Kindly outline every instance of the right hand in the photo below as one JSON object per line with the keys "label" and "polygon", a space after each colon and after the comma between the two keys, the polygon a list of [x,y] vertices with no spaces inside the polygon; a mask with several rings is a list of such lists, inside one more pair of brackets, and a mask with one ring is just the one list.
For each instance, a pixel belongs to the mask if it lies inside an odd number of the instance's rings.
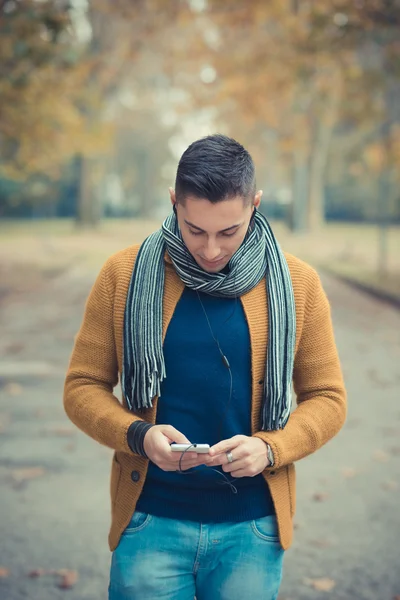
{"label": "right hand", "polygon": [[[160,468],[164,471],[175,471],[179,470],[179,463],[182,453],[178,452],[172,452],[170,445],[172,442],[190,444],[190,441],[180,432],[171,425],[155,425],[149,429],[145,435],[143,445],[148,458]],[[181,469],[186,470],[202,464],[201,456],[194,452],[186,451],[181,462]]]}

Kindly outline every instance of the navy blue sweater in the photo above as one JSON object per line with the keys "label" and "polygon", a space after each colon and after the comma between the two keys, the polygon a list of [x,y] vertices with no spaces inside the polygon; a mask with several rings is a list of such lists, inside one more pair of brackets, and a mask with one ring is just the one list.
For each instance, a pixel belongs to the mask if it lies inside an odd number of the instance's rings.
{"label": "navy blue sweater", "polygon": [[[207,443],[211,445],[238,434],[251,435],[251,362],[249,330],[240,300],[217,298],[204,294],[200,295],[214,334],[230,364],[233,381],[232,395],[230,399],[230,374],[222,359],[212,335],[196,292],[186,287],[169,325],[164,342],[164,353],[167,377],[162,384],[157,409],[156,424],[170,424],[183,433],[193,443]],[[238,490],[236,494],[225,481],[221,467],[217,467],[218,473],[203,465],[187,471],[185,475],[175,472],[165,472],[150,461],[145,484],[135,509],[159,516],[203,522],[222,522],[251,520],[274,513],[273,503],[266,483],[261,474],[255,477],[245,477],[234,480],[229,474],[224,474]]]}

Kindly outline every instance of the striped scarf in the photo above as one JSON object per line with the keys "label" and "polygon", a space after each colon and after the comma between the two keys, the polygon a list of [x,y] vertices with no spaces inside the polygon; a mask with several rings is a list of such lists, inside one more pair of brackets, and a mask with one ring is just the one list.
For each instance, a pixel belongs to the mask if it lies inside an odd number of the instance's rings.
{"label": "striped scarf", "polygon": [[152,406],[153,397],[160,395],[161,383],[166,376],[162,342],[163,291],[164,287],[164,255],[167,250],[177,273],[187,287],[218,297],[240,297],[254,287],[265,277],[267,286],[269,331],[266,366],[260,424],[262,430],[277,430],[285,426],[290,414],[292,399],[292,383],[295,337],[295,308],[292,284],[287,262],[265,217],[256,211],[253,228],[249,230],[244,241],[229,261],[228,272],[208,273],[199,267],[184,244],[175,214],[168,216],[160,229],[149,236],[140,247],[133,271],[126,301],[124,328],[124,359],[122,379],[122,390],[128,406],[132,411],[141,411]]}

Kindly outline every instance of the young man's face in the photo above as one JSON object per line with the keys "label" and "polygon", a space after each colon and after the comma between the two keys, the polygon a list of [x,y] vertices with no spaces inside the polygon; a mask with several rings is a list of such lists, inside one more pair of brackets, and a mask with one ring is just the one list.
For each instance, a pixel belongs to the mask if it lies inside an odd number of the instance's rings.
{"label": "young man's face", "polygon": [[243,241],[246,234],[254,207],[258,207],[260,203],[262,192],[257,192],[252,203],[247,203],[240,197],[222,201],[214,204],[205,199],[200,199],[188,196],[184,204],[176,204],[174,191],[170,189],[171,201],[176,206],[178,222],[184,242],[192,256],[200,267],[206,271],[212,273],[219,272],[224,268]]}

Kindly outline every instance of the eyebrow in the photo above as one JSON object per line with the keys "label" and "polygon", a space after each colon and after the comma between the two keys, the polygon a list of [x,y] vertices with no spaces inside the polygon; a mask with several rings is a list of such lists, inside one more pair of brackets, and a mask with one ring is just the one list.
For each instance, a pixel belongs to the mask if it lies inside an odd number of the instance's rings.
{"label": "eyebrow", "polygon": [[[219,233],[223,233],[239,227],[244,223],[240,223],[231,226],[218,232]],[[185,223],[190,226],[190,227],[199,231],[205,233],[205,231],[185,219],[184,218]]]}

